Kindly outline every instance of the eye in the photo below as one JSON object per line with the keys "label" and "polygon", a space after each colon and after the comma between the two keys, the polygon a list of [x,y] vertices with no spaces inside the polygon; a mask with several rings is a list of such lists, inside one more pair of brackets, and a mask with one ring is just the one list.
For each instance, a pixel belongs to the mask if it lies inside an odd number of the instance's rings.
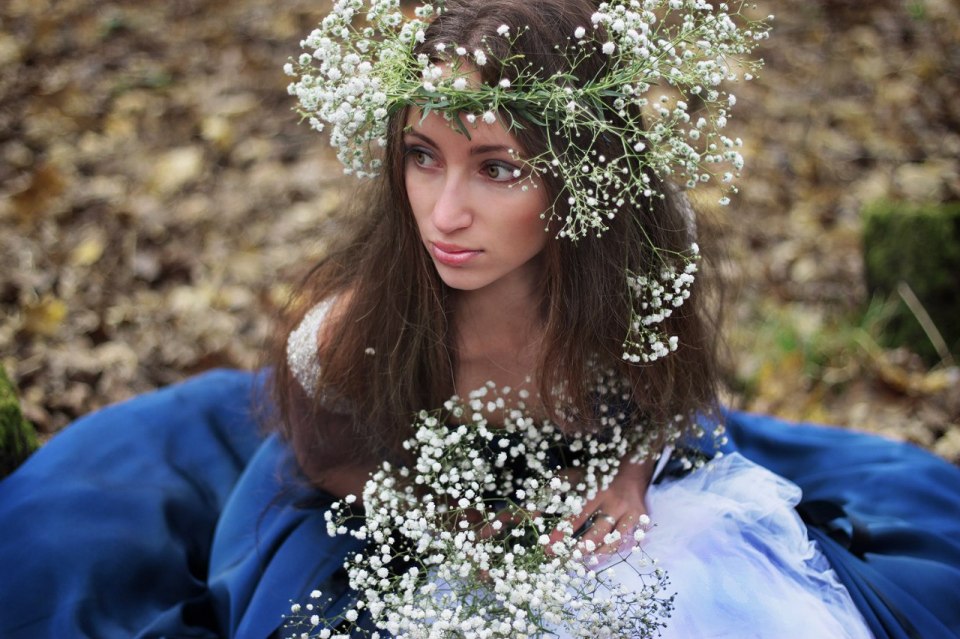
{"label": "eye", "polygon": [[489,162],[484,165],[481,170],[484,176],[492,180],[502,182],[514,181],[520,177],[517,168],[509,164],[501,162]]}
{"label": "eye", "polygon": [[416,165],[420,167],[427,168],[431,167],[435,165],[435,160],[429,151],[422,147],[417,146],[413,147],[408,147],[405,151],[405,156]]}

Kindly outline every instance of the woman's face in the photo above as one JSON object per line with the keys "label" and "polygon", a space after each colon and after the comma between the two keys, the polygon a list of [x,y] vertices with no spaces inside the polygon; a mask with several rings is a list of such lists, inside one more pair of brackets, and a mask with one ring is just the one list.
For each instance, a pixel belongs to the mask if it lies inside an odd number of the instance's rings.
{"label": "woman's face", "polygon": [[478,290],[493,285],[529,295],[542,269],[540,255],[548,239],[544,214],[548,206],[548,195],[539,177],[530,173],[518,159],[524,157],[516,139],[498,121],[488,124],[478,119],[476,124],[465,123],[470,133],[470,138],[457,131],[451,124],[435,111],[422,120],[420,110],[410,110],[404,135],[404,171],[406,188],[422,241],[444,282],[453,288],[465,291]]}

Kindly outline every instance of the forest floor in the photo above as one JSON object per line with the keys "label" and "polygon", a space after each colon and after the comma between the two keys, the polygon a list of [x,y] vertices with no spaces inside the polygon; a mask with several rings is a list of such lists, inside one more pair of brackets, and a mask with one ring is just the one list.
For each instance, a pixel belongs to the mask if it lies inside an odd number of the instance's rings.
{"label": "forest floor", "polygon": [[[20,392],[26,415],[46,437],[83,413],[212,367],[256,367],[274,315],[304,266],[322,255],[337,227],[337,211],[351,191],[323,138],[299,124],[281,67],[325,12],[326,2],[301,0],[175,0],[150,4],[128,0],[8,0],[0,5],[0,356]],[[722,270],[733,294],[728,307],[728,400],[735,406],[796,419],[839,424],[909,440],[960,463],[960,369],[946,361],[930,368],[908,350],[880,347],[885,300],[869,300],[863,278],[860,210],[880,197],[923,202],[960,200],[960,7],[951,0],[785,0],[758,6],[757,15],[776,12],[773,37],[762,47],[766,65],[758,79],[738,89],[733,132],[745,140],[747,163],[740,194],[730,207],[712,210],[710,196],[698,200],[717,219],[729,258]]]}

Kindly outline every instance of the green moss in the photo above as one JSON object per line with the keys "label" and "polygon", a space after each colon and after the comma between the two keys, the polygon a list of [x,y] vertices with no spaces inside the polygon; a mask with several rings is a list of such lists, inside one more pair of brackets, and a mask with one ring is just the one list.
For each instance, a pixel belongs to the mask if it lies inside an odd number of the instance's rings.
{"label": "green moss", "polygon": [[34,427],[23,417],[15,390],[4,369],[0,365],[0,477],[8,475],[37,448],[37,439]]}
{"label": "green moss", "polygon": [[887,346],[907,346],[931,363],[940,359],[936,349],[915,314],[901,298],[897,288],[901,282],[906,283],[916,296],[943,338],[954,357],[960,357],[960,202],[921,205],[890,201],[878,201],[863,210],[864,228],[864,254],[867,285],[873,296],[896,301],[882,338]]}

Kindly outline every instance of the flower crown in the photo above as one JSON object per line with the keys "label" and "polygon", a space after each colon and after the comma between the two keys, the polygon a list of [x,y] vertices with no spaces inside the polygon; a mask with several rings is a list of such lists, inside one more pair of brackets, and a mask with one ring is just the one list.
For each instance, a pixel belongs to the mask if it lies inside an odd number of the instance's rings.
{"label": "flower crown", "polygon": [[[749,80],[760,61],[744,61],[770,30],[764,22],[745,19],[740,4],[734,11],[724,2],[715,7],[703,0],[613,0],[600,4],[590,21],[567,36],[568,72],[545,78],[535,75],[518,53],[508,61],[518,72],[515,80],[502,79],[495,86],[467,81],[467,71],[488,64],[489,50],[469,50],[455,43],[439,43],[430,55],[416,52],[432,19],[444,11],[443,1],[420,5],[411,20],[401,13],[398,0],[338,0],[319,26],[300,44],[308,51],[284,67],[287,74],[297,78],[288,88],[299,100],[299,111],[317,131],[330,126],[330,141],[348,174],[376,176],[381,164],[375,148],[386,143],[388,117],[409,106],[445,113],[466,134],[462,120],[494,123],[500,114],[508,128],[542,127],[550,133],[547,151],[526,161],[532,169],[552,173],[564,182],[569,213],[560,222],[559,236],[576,239],[590,232],[600,234],[628,197],[654,197],[649,172],[691,189],[721,173],[724,205],[743,164],[740,141],[722,134],[736,97],[721,88],[723,81]],[[574,72],[596,46],[610,59],[607,72],[579,83]],[[602,136],[621,141],[613,158],[597,154],[594,142]],[[518,36],[503,24],[494,35],[514,41]],[[566,141],[562,148],[555,148],[554,139]],[[357,27],[361,15],[367,24]]]}

